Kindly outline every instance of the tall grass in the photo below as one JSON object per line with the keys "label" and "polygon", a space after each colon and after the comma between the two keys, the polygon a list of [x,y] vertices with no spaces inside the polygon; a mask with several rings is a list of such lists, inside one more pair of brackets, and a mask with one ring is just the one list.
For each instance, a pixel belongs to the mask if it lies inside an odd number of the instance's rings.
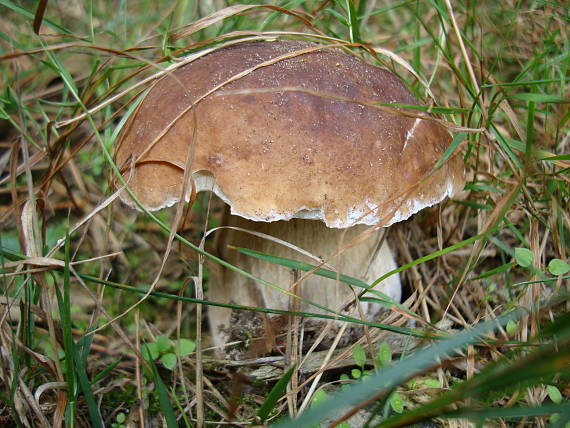
{"label": "tall grass", "polygon": [[[453,2],[449,0],[355,1],[275,1],[270,7],[239,2],[181,0],[170,2],[41,1],[37,3],[0,0],[0,264],[0,426],[200,426],[210,423],[252,424],[278,421],[278,426],[314,426],[319,423],[396,427],[427,420],[446,426],[524,426],[566,426],[570,421],[568,378],[570,363],[568,280],[570,129],[570,10],[564,1]],[[270,308],[249,308],[204,300],[198,291],[208,285],[208,272],[201,272],[203,256],[210,257],[209,240],[201,247],[203,231],[218,225],[220,206],[200,195],[184,224],[177,226],[175,211],[135,213],[119,203],[108,179],[116,168],[111,154],[118,133],[152,77],[182,57],[230,38],[252,36],[305,37],[301,34],[335,38],[376,48],[376,58],[355,47],[368,61],[390,68],[405,81],[430,112],[471,131],[455,133],[452,149],[463,153],[468,178],[464,191],[440,207],[430,209],[391,229],[389,239],[397,250],[408,299],[379,321],[364,322],[324,308],[329,314],[297,313],[305,317],[336,318],[368,325],[374,333],[363,360],[353,348],[314,354],[315,368],[289,367],[281,356],[240,363],[218,360],[196,332],[203,324],[196,307],[217,304],[257,312],[282,313]],[[325,269],[243,249],[235,249],[268,262],[324,276],[333,274]],[[377,348],[383,341],[395,356],[393,364],[374,363]],[[356,382],[356,365],[370,371],[365,382]],[[311,399],[317,391],[329,392],[325,402]],[[340,280],[366,288],[357,278],[344,277]],[[287,408],[287,396],[302,404]],[[297,421],[286,419],[302,408]],[[285,387],[294,378],[298,388]]]}

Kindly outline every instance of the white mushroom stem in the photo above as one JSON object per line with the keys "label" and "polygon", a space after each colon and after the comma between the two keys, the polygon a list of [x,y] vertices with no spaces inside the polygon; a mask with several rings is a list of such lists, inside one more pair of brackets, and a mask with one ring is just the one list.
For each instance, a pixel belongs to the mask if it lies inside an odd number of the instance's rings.
{"label": "white mushroom stem", "polygon": [[[386,242],[382,242],[380,230],[366,235],[370,228],[365,226],[357,226],[347,229],[329,229],[321,221],[298,219],[268,223],[251,221],[235,216],[230,216],[229,225],[270,235],[310,252],[314,256],[321,257],[340,273],[360,279],[369,284],[397,266]],[[295,288],[290,288],[306,272],[295,272],[291,269],[242,254],[228,246],[243,247],[284,258],[294,259],[315,265],[315,260],[283,245],[238,230],[224,229],[218,237],[218,249],[222,258],[256,276],[318,304],[339,311],[362,290],[344,283],[312,274],[303,279]],[[213,270],[209,287],[208,298],[213,301],[286,310],[292,307],[289,295],[257,282],[226,268]],[[214,344],[219,347],[226,345],[231,327],[231,309],[210,306],[209,318]],[[399,301],[401,296],[401,287],[398,275],[393,275],[374,288]],[[383,309],[382,305],[359,301],[361,311],[350,311],[354,315],[363,314],[365,318],[372,319]],[[302,311],[323,313],[324,311],[301,301],[296,307]],[[335,258],[329,258],[359,238],[367,237]]]}

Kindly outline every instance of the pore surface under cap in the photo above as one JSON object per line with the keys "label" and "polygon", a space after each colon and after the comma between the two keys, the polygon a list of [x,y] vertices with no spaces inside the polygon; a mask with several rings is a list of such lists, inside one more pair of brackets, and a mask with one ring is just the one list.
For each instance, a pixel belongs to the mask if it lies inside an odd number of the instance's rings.
{"label": "pore surface under cap", "polygon": [[[117,163],[137,196],[148,209],[158,209],[176,203],[180,198],[184,167],[189,148],[193,150],[191,168],[198,190],[213,190],[231,206],[232,213],[257,221],[272,221],[296,217],[322,219],[329,227],[347,227],[358,223],[385,226],[407,218],[424,207],[434,205],[460,188],[463,182],[463,165],[459,156],[453,157],[434,173],[432,169],[451,141],[448,131],[435,121],[415,118],[373,107],[356,101],[406,104],[418,103],[396,75],[335,49],[325,48],[265,65],[223,86],[201,100],[205,94],[242,72],[275,58],[319,46],[311,43],[298,41],[240,43],[208,54],[180,68],[157,82],[130,118],[121,134],[116,155]],[[136,159],[134,173],[129,172],[132,159]],[[183,113],[198,99],[193,111]]]}

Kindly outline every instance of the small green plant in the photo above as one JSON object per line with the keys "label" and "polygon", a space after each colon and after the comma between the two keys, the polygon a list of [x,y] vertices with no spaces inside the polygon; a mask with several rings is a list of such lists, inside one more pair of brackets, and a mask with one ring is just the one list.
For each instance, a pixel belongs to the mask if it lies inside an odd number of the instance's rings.
{"label": "small green plant", "polygon": [[560,259],[555,258],[550,261],[547,267],[548,271],[553,275],[557,276],[567,274],[570,270],[570,265],[566,262]]}
{"label": "small green plant", "polygon": [[559,404],[564,400],[560,391],[556,386],[552,385],[547,385],[547,389],[548,395],[551,401],[556,404]]}
{"label": "small green plant", "polygon": [[[351,388],[350,384],[357,380],[366,381],[374,373],[378,373],[384,368],[388,367],[392,362],[392,351],[388,342],[382,342],[374,356],[374,361],[376,367],[374,371],[365,368],[367,360],[366,353],[362,347],[358,344],[353,347],[353,359],[358,367],[351,370],[350,375],[344,374],[340,375],[340,379],[343,383],[341,389],[346,390]],[[393,411],[401,414],[406,406],[406,400],[396,390],[389,395],[387,400]]]}
{"label": "small green plant", "polygon": [[529,249],[525,248],[515,248],[515,259],[518,265],[522,267],[527,268],[531,267],[534,260],[534,258],[533,254]]}
{"label": "small green plant", "polygon": [[148,361],[155,361],[159,360],[168,370],[173,370],[176,365],[177,357],[183,357],[188,355],[195,350],[195,344],[193,340],[183,338],[173,342],[166,336],[158,336],[155,342],[149,342],[142,345],[141,350],[143,357]]}
{"label": "small green plant", "polygon": [[[519,266],[526,268],[531,268],[534,261],[534,255],[529,249],[525,248],[515,248],[515,260]],[[558,258],[553,258],[549,263],[547,267],[548,272],[552,275],[557,276],[563,275],[570,272],[570,264]]]}
{"label": "small green plant", "polygon": [[127,418],[125,414],[126,413],[120,412],[118,413],[117,413],[115,418],[115,422],[111,424],[111,427],[114,428],[125,428],[126,425],[125,424]]}
{"label": "small green plant", "polygon": [[392,362],[392,351],[389,344],[386,342],[380,343],[380,345],[377,353],[375,357],[376,366],[378,370],[391,364]]}
{"label": "small green plant", "polygon": [[507,323],[506,328],[506,330],[510,337],[514,336],[516,334],[517,330],[518,323],[512,320],[511,320]]}
{"label": "small green plant", "polygon": [[[547,391],[548,397],[552,403],[557,404],[562,404],[564,398],[559,388],[553,385],[546,385],[546,389]],[[559,422],[561,417],[560,413],[554,413],[550,418],[550,423],[555,424]],[[564,426],[564,428],[570,428],[570,422],[567,422]]]}
{"label": "small green plant", "polygon": [[342,389],[349,389],[350,387],[349,383],[353,380],[359,379],[363,379],[371,374],[371,371],[365,369],[366,361],[367,361],[366,354],[364,350],[360,345],[356,344],[353,348],[353,358],[355,363],[358,367],[351,370],[350,375],[346,374],[342,374],[339,379],[343,382]]}
{"label": "small green plant", "polygon": [[442,388],[441,382],[437,379],[430,377],[418,377],[411,380],[406,383],[407,387],[412,390],[417,390],[425,388]]}

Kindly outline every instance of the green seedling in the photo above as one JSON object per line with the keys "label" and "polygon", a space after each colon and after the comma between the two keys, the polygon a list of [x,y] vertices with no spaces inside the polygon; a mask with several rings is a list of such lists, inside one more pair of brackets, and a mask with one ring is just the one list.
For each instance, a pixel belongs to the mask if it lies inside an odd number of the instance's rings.
{"label": "green seedling", "polygon": [[127,418],[125,414],[126,413],[121,412],[119,414],[118,412],[115,418],[115,422],[111,424],[111,427],[114,428],[125,428],[126,425],[125,424]]}
{"label": "green seedling", "polygon": [[[514,256],[517,264],[522,267],[533,271],[532,267],[534,262],[534,255],[529,249],[525,248],[515,248],[515,252]],[[547,270],[551,275],[558,276],[564,275],[570,272],[570,264],[569,264],[563,260],[556,258],[551,259],[547,267]]]}
{"label": "green seedling", "polygon": [[[365,368],[367,362],[366,353],[362,347],[358,344],[353,347],[353,358],[355,363],[358,367],[351,370],[350,375],[344,374],[340,375],[340,379],[343,383],[341,389],[348,390],[352,387],[349,385],[357,380],[367,381],[374,373],[378,373],[384,368],[388,367],[392,362],[392,352],[390,346],[387,342],[382,342],[373,358],[376,366],[374,371]],[[406,406],[406,402],[402,395],[395,391],[388,396],[387,401],[394,412],[401,414]]]}
{"label": "green seedling", "polygon": [[176,365],[177,358],[187,356],[195,350],[195,342],[189,339],[185,339],[183,338],[176,341],[172,341],[166,336],[158,336],[155,342],[150,342],[146,343],[141,346],[141,352],[144,358],[148,361],[160,361],[167,370],[173,370]]}

